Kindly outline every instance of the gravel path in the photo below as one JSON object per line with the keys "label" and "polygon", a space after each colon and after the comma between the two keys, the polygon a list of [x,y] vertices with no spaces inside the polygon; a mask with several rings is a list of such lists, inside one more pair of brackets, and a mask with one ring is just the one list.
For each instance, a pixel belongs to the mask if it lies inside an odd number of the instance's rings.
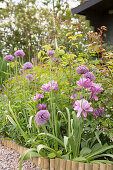
{"label": "gravel path", "polygon": [[[19,153],[18,153],[15,151],[11,149],[4,147],[1,143],[0,146],[0,170],[19,170],[19,157],[20,157]],[[35,166],[34,164],[29,161],[23,161],[22,168],[22,170],[41,170],[40,168]]]}

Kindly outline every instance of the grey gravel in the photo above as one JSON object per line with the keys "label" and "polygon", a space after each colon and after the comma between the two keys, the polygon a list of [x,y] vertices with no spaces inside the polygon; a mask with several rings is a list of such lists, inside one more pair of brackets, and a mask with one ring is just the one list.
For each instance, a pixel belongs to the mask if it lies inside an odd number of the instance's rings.
{"label": "grey gravel", "polygon": [[[20,157],[19,153],[11,149],[4,147],[1,143],[0,146],[0,170],[19,170],[19,157]],[[32,163],[29,161],[23,161],[22,168],[21,170],[41,170],[40,168],[36,166]]]}

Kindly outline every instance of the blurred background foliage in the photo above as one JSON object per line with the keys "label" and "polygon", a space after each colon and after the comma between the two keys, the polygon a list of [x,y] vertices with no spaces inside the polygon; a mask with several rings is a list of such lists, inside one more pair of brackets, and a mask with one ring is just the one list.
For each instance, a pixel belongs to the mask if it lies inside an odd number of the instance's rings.
{"label": "blurred background foliage", "polygon": [[[0,69],[0,86],[2,86],[2,82],[8,77],[5,73],[6,69],[6,62],[3,61],[3,57],[8,54],[14,55],[14,51],[18,49],[22,49],[25,53],[24,62],[29,58],[37,58],[37,53],[41,50],[43,45],[51,44],[54,47],[65,46],[66,52],[71,52],[77,55],[77,56],[83,54],[87,47],[88,41],[88,31],[92,29],[89,26],[89,22],[85,20],[85,17],[77,15],[73,16],[71,12],[70,5],[71,1],[63,0],[40,0],[42,1],[34,0],[17,0],[19,1],[11,0],[3,0],[5,1],[0,1],[1,5],[0,12],[0,60],[1,64]],[[75,6],[78,1],[80,0],[75,1]],[[80,34],[79,38],[76,37]]]}
{"label": "blurred background foliage", "polygon": [[40,49],[42,45],[49,44],[56,44],[65,46],[68,51],[71,43],[68,41],[68,37],[66,37],[66,34],[70,32],[71,35],[82,34],[82,38],[78,40],[82,43],[80,43],[79,47],[75,47],[71,50],[75,53],[81,49],[81,52],[84,47],[82,45],[87,43],[88,35],[87,37],[87,32],[92,29],[89,26],[88,20],[87,22],[84,17],[80,16],[77,15],[73,16],[72,15],[69,2],[65,0],[41,0],[43,1],[39,2],[36,0],[17,0],[19,1],[12,0],[6,1],[8,0],[4,0],[5,7],[0,9],[0,33],[1,31],[0,38],[0,57],[4,56],[2,55],[8,53],[13,54],[16,48],[21,49],[25,52],[26,56],[26,61],[27,59],[30,51],[31,56],[34,57]]}

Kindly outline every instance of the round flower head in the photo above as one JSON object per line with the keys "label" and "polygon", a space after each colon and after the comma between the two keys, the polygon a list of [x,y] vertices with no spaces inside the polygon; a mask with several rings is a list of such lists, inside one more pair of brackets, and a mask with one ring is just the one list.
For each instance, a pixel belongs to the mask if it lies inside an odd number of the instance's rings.
{"label": "round flower head", "polygon": [[81,114],[82,112],[85,119],[87,116],[86,110],[87,111],[88,111],[92,112],[93,110],[93,108],[89,106],[92,104],[90,103],[86,100],[85,99],[81,99],[81,100],[74,101],[73,107],[75,111],[76,109],[78,111],[77,116],[78,120],[81,116]]}
{"label": "round flower head", "polygon": [[29,82],[32,82],[34,79],[32,75],[33,74],[30,74],[26,75],[25,79]]}
{"label": "round flower head", "polygon": [[55,52],[53,50],[49,50],[49,52],[48,50],[46,54],[49,56],[51,56],[55,55]]}
{"label": "round flower head", "polygon": [[14,59],[15,58],[11,55],[7,55],[3,58],[7,61],[13,61]]}
{"label": "round flower head", "polygon": [[19,71],[20,75],[23,71],[23,69],[20,69]]}
{"label": "round flower head", "polygon": [[84,74],[88,72],[89,72],[89,70],[86,66],[82,65],[76,68],[76,73],[79,74]]}
{"label": "round flower head", "polygon": [[35,107],[39,110],[47,110],[47,105],[45,104],[39,104]]}
{"label": "round flower head", "polygon": [[17,57],[21,57],[25,56],[25,54],[22,50],[18,50],[13,54]]}
{"label": "round flower head", "polygon": [[35,117],[35,120],[38,125],[38,126],[42,126],[42,125],[47,123],[47,119],[48,121],[50,117],[50,113],[46,110],[42,110],[38,111]]}
{"label": "round flower head", "polygon": [[91,72],[88,72],[84,74],[83,77],[84,78],[88,79],[86,78],[88,78],[92,81],[96,80],[95,79],[95,75]]}
{"label": "round flower head", "polygon": [[100,115],[104,114],[104,108],[99,108],[95,110],[92,112],[92,115],[97,116],[102,116]]}
{"label": "round flower head", "polygon": [[44,98],[44,95],[36,92],[36,96],[32,97],[33,101],[37,101],[42,98]]}
{"label": "round flower head", "polygon": [[24,70],[29,69],[33,69],[33,67],[32,63],[28,62],[26,62],[23,66],[23,68]]}

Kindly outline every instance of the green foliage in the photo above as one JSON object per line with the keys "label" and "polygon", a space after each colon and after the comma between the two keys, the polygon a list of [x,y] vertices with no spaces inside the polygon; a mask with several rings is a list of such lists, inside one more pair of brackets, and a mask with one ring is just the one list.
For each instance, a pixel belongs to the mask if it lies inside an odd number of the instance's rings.
{"label": "green foliage", "polygon": [[[18,58],[13,62],[9,64],[3,73],[8,76],[3,85],[4,89],[0,96],[0,134],[11,138],[23,145],[29,148],[34,148],[25,152],[20,159],[20,169],[23,160],[29,158],[40,156],[51,158],[59,157],[60,158],[83,162],[100,162],[100,158],[105,158],[101,162],[107,163],[109,162],[108,157],[113,158],[112,153],[113,145],[111,145],[113,124],[112,123],[112,96],[113,98],[112,88],[113,82],[111,77],[112,69],[111,59],[112,54],[104,56],[105,62],[98,59],[94,60],[95,51],[98,51],[97,47],[93,45],[89,51],[87,51],[87,42],[88,36],[85,31],[85,24],[83,17],[78,20],[82,20],[81,25],[72,25],[72,29],[70,29],[71,21],[70,23],[71,15],[68,6],[60,13],[61,7],[61,3],[56,5],[56,11],[52,11],[52,16],[49,9],[39,9],[39,21],[36,17],[37,12],[35,4],[35,1],[32,1],[32,5],[30,6],[28,1],[22,1],[22,3],[14,4],[16,10],[12,11],[14,15],[19,19],[14,23],[17,25],[14,38],[21,38],[13,43],[11,37],[13,34],[9,35],[12,44],[11,48],[9,43],[7,46],[14,54],[13,47],[23,48],[30,61],[31,56],[35,56],[36,61],[33,65],[33,69],[24,70],[22,74],[18,74],[19,69],[22,68],[24,60],[27,58],[23,59]],[[89,100],[90,96],[90,92],[84,89],[80,90],[74,89],[76,86],[76,82],[80,77],[76,73],[76,68],[80,65],[86,65],[95,74],[96,78],[95,83],[101,83],[105,90],[100,94],[98,95],[99,99],[98,101],[91,101],[94,109],[105,107],[105,114],[98,117],[88,113],[86,120],[83,116],[78,120],[76,116],[76,111],[73,111],[73,102],[70,98],[72,94],[77,93],[79,94],[75,100],[80,100],[81,96]],[[39,126],[36,124],[35,117],[38,111],[37,104],[47,104],[47,109],[51,115],[46,125]],[[44,93],[44,98],[34,101],[31,99],[36,95],[36,91],[41,94],[43,93],[41,89],[42,85],[53,80],[57,81],[59,90],[57,91],[52,90]],[[36,49],[37,41],[36,35],[39,40],[39,45],[44,44],[40,51],[36,55],[37,51]],[[54,57],[47,56],[47,51],[51,49],[56,49]],[[32,74],[35,79],[32,81],[27,81],[25,78],[27,74]],[[45,44],[50,37],[51,37],[53,42]],[[10,14],[12,4],[7,5]],[[55,12],[59,12],[59,18],[56,17]],[[56,57],[59,62],[51,61]],[[51,25],[45,24],[39,25],[45,21]],[[107,69],[103,69],[105,63]],[[65,29],[60,27],[65,25]],[[36,23],[39,27],[39,30],[36,26]],[[77,33],[73,32],[73,28]],[[53,25],[56,28],[53,30]],[[35,28],[33,30],[33,23]],[[66,36],[63,36],[65,32]],[[102,63],[102,67],[99,65]]]}

